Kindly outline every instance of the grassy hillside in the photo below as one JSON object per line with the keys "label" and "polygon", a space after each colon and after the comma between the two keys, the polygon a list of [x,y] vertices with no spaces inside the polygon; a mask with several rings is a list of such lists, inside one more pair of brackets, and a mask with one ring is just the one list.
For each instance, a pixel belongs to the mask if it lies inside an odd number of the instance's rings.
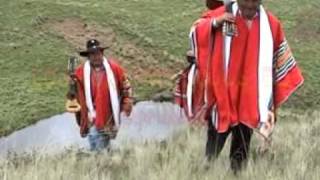
{"label": "grassy hillside", "polygon": [[[284,117],[284,121],[280,121],[276,129],[273,144],[270,152],[262,156],[258,156],[255,150],[257,147],[257,139],[253,138],[250,161],[246,171],[243,171],[237,178],[230,172],[228,159],[229,143],[227,144],[218,160],[214,163],[209,164],[209,169],[204,168],[205,129],[198,129],[186,128],[165,142],[152,142],[140,144],[129,143],[120,149],[110,153],[104,152],[97,154],[89,154],[81,152],[68,152],[64,154],[52,156],[30,156],[23,158],[13,158],[0,163],[0,178],[13,180],[18,179],[30,180],[47,178],[45,180],[66,179],[85,179],[128,180],[177,180],[181,179],[186,180],[208,180],[212,179],[231,180],[246,179],[250,180],[263,179],[281,180],[285,179],[292,180],[299,180],[303,179],[316,180],[320,178],[320,159],[319,155],[320,151],[319,131],[320,125],[320,112],[307,112],[300,115],[293,114],[288,111],[281,111],[280,116]],[[305,120],[311,120],[306,124]]]}
{"label": "grassy hillside", "polygon": [[[136,0],[132,1],[122,0],[90,0],[16,0],[6,1],[2,0],[0,8],[0,68],[0,103],[0,136],[28,125],[42,118],[64,111],[64,97],[67,90],[65,71],[68,57],[84,46],[85,41],[89,36],[101,39],[111,48],[106,53],[119,59],[120,63],[127,69],[134,86],[136,99],[148,99],[152,94],[172,88],[170,77],[184,66],[183,54],[188,47],[187,35],[191,24],[201,13],[204,8],[201,1],[191,0]],[[320,22],[319,2],[306,0],[285,0],[279,1],[269,0],[264,3],[282,20],[287,33],[287,37],[295,54],[296,58],[303,69],[306,80],[305,86],[294,96],[286,106],[290,108],[303,109],[312,109],[319,108],[320,102],[320,84],[318,80],[320,63],[317,59],[320,55],[320,39],[319,34]]]}

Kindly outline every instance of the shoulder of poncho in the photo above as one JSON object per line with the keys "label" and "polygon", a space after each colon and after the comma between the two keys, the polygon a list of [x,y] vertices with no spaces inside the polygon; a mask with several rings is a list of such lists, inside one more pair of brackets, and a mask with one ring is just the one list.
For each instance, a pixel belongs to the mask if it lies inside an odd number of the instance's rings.
{"label": "shoulder of poncho", "polygon": [[75,70],[75,73],[83,73],[84,65],[84,63],[82,63],[78,66],[77,67]]}
{"label": "shoulder of poncho", "polygon": [[266,10],[266,12],[269,18],[270,23],[278,25],[281,23],[279,19],[270,11]]}
{"label": "shoulder of poncho", "polygon": [[119,61],[112,57],[107,57],[108,61],[109,62],[111,67],[113,70],[114,71],[121,74],[122,72],[123,74],[123,70],[124,71],[122,67],[118,62]]}
{"label": "shoulder of poncho", "polygon": [[194,22],[193,25],[194,26],[195,26],[200,23],[200,22],[209,18],[211,18],[221,15],[225,12],[225,7],[223,6],[220,7],[214,10],[208,10],[202,13],[201,17]]}
{"label": "shoulder of poncho", "polygon": [[83,63],[78,66],[77,67],[75,70],[75,74],[78,80],[83,81],[84,69],[84,64]]}
{"label": "shoulder of poncho", "polygon": [[202,14],[201,18],[211,18],[216,16],[221,15],[225,12],[225,6],[220,6],[222,7],[219,7],[213,10],[208,10]]}
{"label": "shoulder of poncho", "polygon": [[266,14],[267,13],[271,28],[272,33],[274,38],[277,38],[278,36],[279,30],[282,31],[281,29],[282,25],[281,27],[281,21],[274,15],[269,11],[266,10]]}
{"label": "shoulder of poncho", "polygon": [[118,60],[112,57],[107,57],[108,61],[112,67],[120,67],[120,63],[119,65]]}

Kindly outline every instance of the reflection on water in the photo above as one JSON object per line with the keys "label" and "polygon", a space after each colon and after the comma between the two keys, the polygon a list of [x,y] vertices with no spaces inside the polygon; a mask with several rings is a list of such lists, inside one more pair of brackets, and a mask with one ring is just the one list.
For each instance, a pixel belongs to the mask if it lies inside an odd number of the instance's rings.
{"label": "reflection on water", "polygon": [[[79,148],[88,148],[88,144],[87,139],[79,137],[79,129],[75,121],[73,114],[65,113],[41,121],[34,125],[13,133],[7,137],[1,138],[0,141],[0,156],[4,157],[7,156],[8,152],[20,153],[25,152],[39,151],[47,153],[56,152],[60,152],[70,147]],[[140,102],[133,108],[133,112],[129,118],[125,117],[122,118],[122,125],[118,135],[112,144],[119,145],[123,142],[128,140],[133,141],[141,141],[153,139],[160,140],[170,136],[174,130],[176,130],[183,125],[186,121],[183,115],[178,107],[170,103],[157,103],[147,101],[149,102]]]}

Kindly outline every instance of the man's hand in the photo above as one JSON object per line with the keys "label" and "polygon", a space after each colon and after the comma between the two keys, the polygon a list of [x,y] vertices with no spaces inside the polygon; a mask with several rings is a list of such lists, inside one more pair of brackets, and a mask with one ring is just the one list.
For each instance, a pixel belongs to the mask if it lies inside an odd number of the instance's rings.
{"label": "man's hand", "polygon": [[275,126],[275,119],[274,114],[271,110],[268,114],[268,118],[267,122],[263,124],[259,130],[261,134],[262,134],[266,137],[269,138],[273,131]]}
{"label": "man's hand", "polygon": [[122,110],[127,117],[129,117],[132,111],[132,103],[130,102],[126,102],[128,103],[124,103],[122,106]]}
{"label": "man's hand", "polygon": [[187,51],[186,56],[187,61],[191,64],[194,64],[196,60],[195,61],[195,56],[192,50],[188,50],[190,51]]}
{"label": "man's hand", "polygon": [[215,17],[217,27],[221,26],[224,22],[236,23],[235,22],[235,16],[234,18],[233,14],[225,12],[224,14],[216,18]]}
{"label": "man's hand", "polygon": [[68,79],[69,85],[73,80],[73,82],[77,82],[78,81],[77,77],[75,73],[72,73],[68,75]]}
{"label": "man's hand", "polygon": [[202,125],[207,123],[205,118],[207,110],[207,106],[205,105],[201,107],[201,108],[195,115],[192,119],[190,119],[191,124],[198,125]]}
{"label": "man's hand", "polygon": [[260,142],[257,148],[257,152],[261,155],[262,155],[269,151],[271,147],[272,141],[272,140],[271,136],[275,126],[275,119],[274,112],[271,111],[270,110],[268,114],[268,118],[267,122],[262,124],[258,132],[259,135],[260,133],[259,140]]}

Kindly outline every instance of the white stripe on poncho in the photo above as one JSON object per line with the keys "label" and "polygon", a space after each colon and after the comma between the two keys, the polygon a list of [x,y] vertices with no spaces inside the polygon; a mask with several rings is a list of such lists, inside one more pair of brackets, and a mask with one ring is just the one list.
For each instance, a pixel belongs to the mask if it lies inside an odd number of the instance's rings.
{"label": "white stripe on poncho", "polygon": [[[105,69],[107,78],[107,82],[108,84],[111,103],[112,106],[113,118],[114,119],[116,128],[119,128],[120,124],[120,104],[119,99],[116,82],[114,74],[108,61],[104,56],[103,63],[103,65]],[[91,88],[91,77],[90,79],[91,72],[91,68],[89,60],[87,60],[84,65],[84,83],[85,95],[86,103],[88,110],[88,114],[89,120],[93,120],[96,116],[96,112],[93,106]]]}

